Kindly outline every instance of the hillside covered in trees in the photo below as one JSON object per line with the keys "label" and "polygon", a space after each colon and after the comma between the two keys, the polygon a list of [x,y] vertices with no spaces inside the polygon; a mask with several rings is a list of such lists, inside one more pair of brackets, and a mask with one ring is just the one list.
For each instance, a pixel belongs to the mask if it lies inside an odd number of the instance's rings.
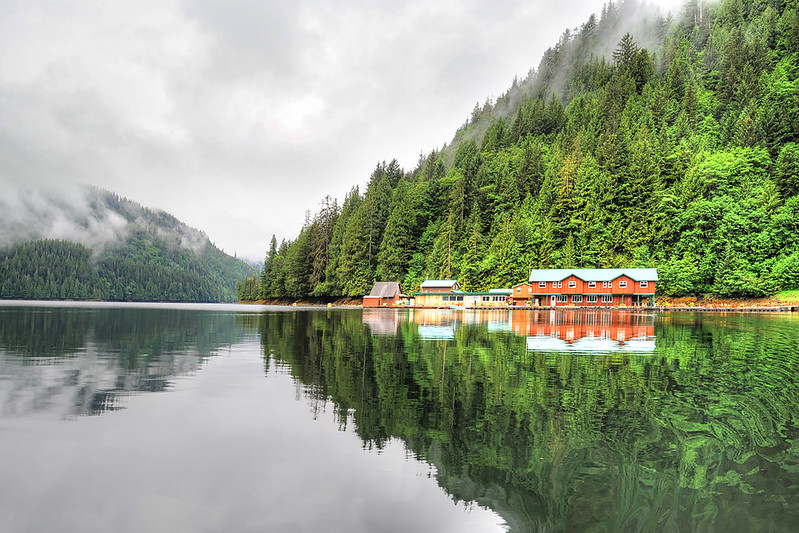
{"label": "hillside covered in trees", "polygon": [[262,273],[238,284],[239,297],[246,299],[315,295],[356,296],[366,294],[375,280],[400,281],[406,293],[415,290],[425,278],[457,278],[467,291],[509,286],[525,280],[530,268],[573,267],[658,267],[664,295],[760,296],[799,287],[799,3],[795,0],[727,0],[710,3],[688,0],[677,15],[667,15],[632,1],[610,3],[578,28],[566,31],[524,80],[515,79],[506,94],[475,109],[449,145],[420,158],[415,170],[404,171],[396,161],[379,163],[362,191],[355,186],[341,204],[327,196],[293,241],[271,242]]}
{"label": "hillside covered in trees", "polygon": [[76,203],[60,203],[54,200],[43,208],[50,215],[34,213],[37,221],[58,212],[54,218],[61,228],[67,227],[73,239],[31,238],[0,248],[0,298],[39,299],[97,299],[115,301],[234,301],[236,281],[251,274],[255,269],[238,259],[229,256],[214,246],[202,232],[187,226],[168,213],[148,209],[106,191],[87,188],[81,201]]}

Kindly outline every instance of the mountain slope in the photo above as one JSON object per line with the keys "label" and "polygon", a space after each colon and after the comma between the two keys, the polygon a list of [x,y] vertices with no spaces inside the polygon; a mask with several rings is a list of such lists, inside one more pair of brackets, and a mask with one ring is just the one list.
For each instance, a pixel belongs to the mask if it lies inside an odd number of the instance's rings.
{"label": "mountain slope", "polygon": [[690,0],[677,17],[664,17],[633,2],[611,3],[574,32],[565,32],[557,45],[546,52],[538,68],[499,99],[476,109],[448,146],[421,159],[416,169],[406,173],[395,162],[378,164],[363,192],[355,187],[340,206],[331,201],[301,231],[295,240],[270,247],[262,277],[244,285],[248,296],[364,295],[374,280],[401,281],[406,292],[413,291],[424,278],[458,278],[468,290],[507,286],[523,281],[531,268],[572,267],[658,267],[660,274],[659,292],[669,295],[757,296],[799,287],[799,53],[799,8],[796,0],[699,2]]}
{"label": "mountain slope", "polygon": [[228,256],[214,246],[203,233],[186,225],[167,213],[148,209],[101,189],[85,188],[78,193],[64,196],[36,195],[19,198],[14,206],[6,205],[2,216],[6,246],[0,250],[0,298],[99,299],[117,301],[234,301],[236,280],[251,274],[255,269],[241,261]]}

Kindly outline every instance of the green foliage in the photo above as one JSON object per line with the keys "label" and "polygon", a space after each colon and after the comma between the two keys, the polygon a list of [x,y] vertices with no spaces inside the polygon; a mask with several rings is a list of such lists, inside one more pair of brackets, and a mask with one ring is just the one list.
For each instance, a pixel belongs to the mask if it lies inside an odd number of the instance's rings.
{"label": "green foliage", "polygon": [[[799,287],[790,262],[799,242],[797,198],[799,191],[799,23],[795,2],[764,2],[755,7],[737,0],[726,0],[715,6],[688,1],[677,19],[667,19],[633,2],[608,5],[575,32],[567,31],[524,80],[515,80],[507,93],[476,108],[448,146],[420,158],[417,169],[404,173],[395,162],[378,164],[362,194],[355,188],[332,218],[317,215],[288,246],[283,266],[261,276],[273,296],[316,294],[361,296],[376,280],[400,280],[408,293],[425,278],[459,277],[466,289],[510,286],[524,280],[530,267],[619,267],[644,264],[661,269],[660,293],[673,296],[710,293],[729,296],[756,296]],[[300,263],[321,241],[330,243],[324,272]],[[323,218],[334,221],[327,242],[313,228]],[[617,42],[612,50],[601,48],[607,42]]]}

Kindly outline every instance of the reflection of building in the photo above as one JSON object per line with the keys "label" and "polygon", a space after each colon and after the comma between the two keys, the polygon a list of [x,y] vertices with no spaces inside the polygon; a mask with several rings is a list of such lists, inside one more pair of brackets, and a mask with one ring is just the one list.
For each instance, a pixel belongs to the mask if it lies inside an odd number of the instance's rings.
{"label": "reflection of building", "polygon": [[652,303],[658,278],[656,268],[627,268],[625,269],[559,269],[531,270],[530,279],[530,305],[559,306],[583,306],[646,305]]}
{"label": "reflection of building", "polygon": [[396,335],[399,330],[399,322],[408,321],[418,325],[418,334],[423,339],[454,339],[458,328],[485,325],[489,333],[508,332],[527,339],[527,349],[535,351],[563,351],[608,352],[621,351],[645,353],[654,351],[655,345],[654,328],[654,315],[634,310],[576,309],[492,309],[475,310],[433,309],[411,308],[407,312],[363,309],[363,321],[369,325],[374,335]]}
{"label": "reflection of building", "polygon": [[369,295],[363,296],[363,307],[393,307],[408,297],[402,294],[400,286],[398,282],[375,282]]}
{"label": "reflection of building", "polygon": [[528,349],[540,351],[584,351],[599,352],[612,351],[653,352],[655,347],[654,332],[654,315],[628,311],[603,311],[581,310],[568,311],[542,310],[529,312],[523,311],[515,311],[512,320],[514,333],[527,336]]}
{"label": "reflection of building", "polygon": [[365,308],[363,311],[362,322],[368,325],[373,335],[383,335],[396,336],[401,319],[400,315],[396,312]]}

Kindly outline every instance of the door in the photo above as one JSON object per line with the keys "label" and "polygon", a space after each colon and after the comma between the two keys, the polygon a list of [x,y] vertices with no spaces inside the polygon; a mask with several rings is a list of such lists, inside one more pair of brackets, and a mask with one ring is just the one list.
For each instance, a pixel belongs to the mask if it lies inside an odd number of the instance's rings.
{"label": "door", "polygon": [[551,297],[551,306],[556,306],[556,297],[557,296],[553,295]]}

